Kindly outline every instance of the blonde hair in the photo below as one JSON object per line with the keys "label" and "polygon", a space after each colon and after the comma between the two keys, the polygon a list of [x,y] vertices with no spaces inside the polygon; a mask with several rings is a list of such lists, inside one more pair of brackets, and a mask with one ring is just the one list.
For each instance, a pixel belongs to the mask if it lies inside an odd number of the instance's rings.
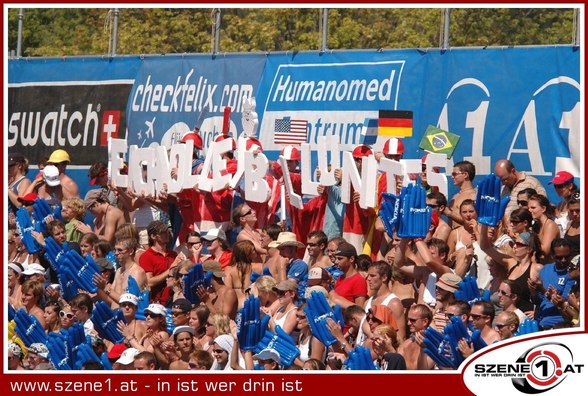
{"label": "blonde hair", "polygon": [[214,323],[216,330],[216,336],[227,334],[231,334],[230,322],[230,318],[226,314],[220,313],[211,313],[209,319]]}
{"label": "blonde hair", "polygon": [[265,275],[257,278],[255,282],[255,286],[257,287],[258,291],[273,292],[273,288],[278,284],[274,278],[270,276]]}
{"label": "blonde hair", "polygon": [[139,233],[136,227],[131,223],[125,223],[120,225],[117,229],[115,233],[115,240],[130,239],[135,239],[135,248],[137,248],[139,243]]}
{"label": "blonde hair", "polygon": [[62,201],[62,208],[70,208],[74,213],[74,218],[81,221],[86,214],[86,209],[83,200],[77,197],[73,197],[71,198],[67,198]]}
{"label": "blonde hair", "polygon": [[387,324],[382,324],[377,326],[374,330],[374,334],[382,335],[387,337],[390,338],[392,346],[396,349],[398,348],[399,344],[397,337],[397,333],[396,330],[389,325]]}

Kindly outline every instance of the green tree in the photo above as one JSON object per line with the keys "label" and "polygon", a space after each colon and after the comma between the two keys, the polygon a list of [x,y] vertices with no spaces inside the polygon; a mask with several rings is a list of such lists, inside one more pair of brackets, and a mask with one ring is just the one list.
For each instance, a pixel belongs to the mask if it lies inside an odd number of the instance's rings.
{"label": "green tree", "polygon": [[[331,8],[328,12],[328,34],[327,47],[334,50],[352,49],[438,48],[442,26],[442,8]],[[472,8],[457,8],[451,10],[450,47],[513,45],[538,45],[571,44],[573,31],[573,9],[507,8],[480,9]],[[262,52],[316,50],[320,48],[322,34],[320,30],[322,10],[318,8],[222,8],[221,13],[220,38],[220,52]],[[211,53],[213,46],[212,26],[213,22],[213,8],[120,8],[116,54]],[[24,12],[22,56],[52,56],[105,55],[110,53],[113,9],[101,8],[27,8]],[[18,8],[10,8],[8,14],[8,46],[13,50],[17,48]]]}

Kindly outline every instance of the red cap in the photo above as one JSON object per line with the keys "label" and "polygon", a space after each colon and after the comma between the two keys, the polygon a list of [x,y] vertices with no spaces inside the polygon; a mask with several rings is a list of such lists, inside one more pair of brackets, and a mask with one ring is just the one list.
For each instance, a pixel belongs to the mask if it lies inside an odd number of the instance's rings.
{"label": "red cap", "polygon": [[246,151],[251,152],[258,150],[258,152],[263,152],[263,150],[262,146],[260,142],[257,138],[251,137],[247,137],[246,144]]}
{"label": "red cap", "polygon": [[33,202],[38,198],[36,194],[34,193],[29,193],[22,197],[18,196],[20,197],[17,198],[19,202]]}
{"label": "red cap", "polygon": [[282,149],[280,154],[287,160],[300,160],[301,158],[300,150],[292,145],[288,145]]}
{"label": "red cap", "polygon": [[226,139],[231,139],[232,141],[232,150],[236,150],[236,145],[235,141],[230,135],[222,134],[215,138],[215,142],[220,142]]}
{"label": "red cap", "polygon": [[115,344],[107,353],[108,360],[109,359],[118,359],[127,348],[125,344],[121,343],[122,344]]}
{"label": "red cap", "polygon": [[385,143],[383,149],[383,153],[389,155],[400,155],[404,153],[405,151],[404,145],[402,141],[400,139],[396,138],[389,138]]}
{"label": "red cap", "polygon": [[202,139],[198,133],[197,129],[194,130],[194,131],[186,133],[182,138],[180,142],[185,143],[189,140],[192,140],[194,143],[194,147],[198,149],[202,149],[203,147],[203,143]]}
{"label": "red cap", "polygon": [[90,179],[89,184],[90,185],[95,185],[97,181],[98,178],[104,176],[108,174],[108,170],[106,169],[104,169],[96,176]]}
{"label": "red cap", "polygon": [[549,184],[561,185],[562,184],[570,183],[574,181],[574,176],[570,173],[566,171],[558,171],[552,180]]}
{"label": "red cap", "polygon": [[364,145],[360,145],[356,147],[355,147],[351,155],[355,158],[359,158],[366,157],[374,153],[372,151],[368,146]]}

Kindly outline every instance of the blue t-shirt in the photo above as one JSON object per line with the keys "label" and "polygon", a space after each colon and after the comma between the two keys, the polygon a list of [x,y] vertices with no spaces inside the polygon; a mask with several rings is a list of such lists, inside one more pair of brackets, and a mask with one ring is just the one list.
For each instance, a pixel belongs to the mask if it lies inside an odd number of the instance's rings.
{"label": "blue t-shirt", "polygon": [[300,259],[295,259],[289,264],[287,271],[287,278],[294,279],[299,283],[303,281],[306,276],[308,272],[308,267],[307,263]]}
{"label": "blue t-shirt", "polygon": [[[553,286],[558,293],[561,294],[564,299],[567,299],[571,288],[575,285],[576,281],[571,279],[567,270],[557,271],[555,265],[556,264],[549,264],[544,266],[540,273],[540,278],[545,289],[549,289],[549,286]],[[543,293],[539,293],[540,304],[538,322],[541,328],[548,329],[561,322],[564,320],[558,308]]]}

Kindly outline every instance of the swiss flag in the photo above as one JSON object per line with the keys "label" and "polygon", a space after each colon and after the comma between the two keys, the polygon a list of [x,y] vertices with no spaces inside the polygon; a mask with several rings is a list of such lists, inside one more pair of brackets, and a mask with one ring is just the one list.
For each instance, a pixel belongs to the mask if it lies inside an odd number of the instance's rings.
{"label": "swiss flag", "polygon": [[109,138],[118,138],[119,132],[120,122],[119,124],[120,116],[120,111],[110,110],[112,111],[104,111],[103,114],[102,124],[101,139],[100,146],[107,146]]}

